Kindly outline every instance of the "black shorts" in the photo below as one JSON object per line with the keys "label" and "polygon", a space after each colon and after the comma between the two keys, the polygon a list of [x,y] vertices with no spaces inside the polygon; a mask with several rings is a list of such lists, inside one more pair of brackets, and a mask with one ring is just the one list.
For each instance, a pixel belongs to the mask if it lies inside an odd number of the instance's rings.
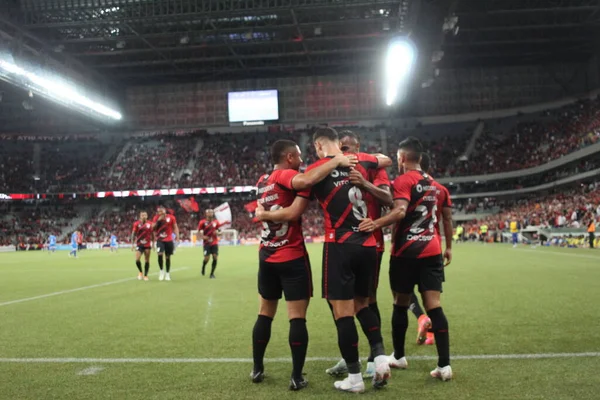
{"label": "black shorts", "polygon": [[138,244],[136,247],[136,251],[142,253],[143,253],[147,250],[151,250],[151,246],[149,245],[144,245]]}
{"label": "black shorts", "polygon": [[442,285],[445,280],[444,266],[442,255],[417,259],[413,258],[391,257],[389,274],[390,278],[390,284],[392,291],[404,294],[409,294],[413,293],[415,285],[418,285],[419,292],[430,291],[437,291],[442,292]]}
{"label": "black shorts", "polygon": [[365,247],[360,245],[341,243],[325,243],[323,254],[322,283],[323,297],[330,300],[350,300],[356,297],[368,297],[372,287],[373,276],[377,263],[377,253],[375,247]]}
{"label": "black shorts", "polygon": [[159,241],[157,243],[157,251],[158,255],[160,255],[164,253],[165,255],[169,256],[173,255],[174,251],[174,243],[171,241],[167,242]]}
{"label": "black shorts", "polygon": [[378,252],[380,251],[376,252],[377,256],[377,263],[376,263],[374,272],[371,284],[370,297],[375,297],[377,292],[381,270],[381,265],[384,253],[385,252]]}
{"label": "black shorts", "polygon": [[210,245],[204,245],[204,256],[208,256],[212,254],[213,255],[217,255],[218,257],[219,252],[218,245],[212,245],[208,244]]}
{"label": "black shorts", "polygon": [[294,260],[278,263],[274,263],[263,261],[259,261],[258,282],[258,292],[265,300],[279,300],[282,296],[283,291],[286,301],[293,301],[309,299],[313,296],[312,276],[310,262],[307,254],[306,256]]}

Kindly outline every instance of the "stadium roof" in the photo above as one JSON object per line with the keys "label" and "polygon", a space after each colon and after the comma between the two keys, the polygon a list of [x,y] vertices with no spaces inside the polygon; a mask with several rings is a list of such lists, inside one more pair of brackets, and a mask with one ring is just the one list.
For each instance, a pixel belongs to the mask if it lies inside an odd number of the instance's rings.
{"label": "stadium roof", "polygon": [[46,58],[57,59],[92,79],[114,83],[145,84],[188,81],[307,75],[350,72],[368,69],[381,59],[381,51],[389,38],[396,34],[409,32],[428,62],[432,55],[442,56],[439,66],[448,67],[493,66],[582,61],[588,59],[599,48],[600,0],[4,0],[12,5],[7,14],[0,15],[0,33],[2,37],[15,39],[20,47]]}

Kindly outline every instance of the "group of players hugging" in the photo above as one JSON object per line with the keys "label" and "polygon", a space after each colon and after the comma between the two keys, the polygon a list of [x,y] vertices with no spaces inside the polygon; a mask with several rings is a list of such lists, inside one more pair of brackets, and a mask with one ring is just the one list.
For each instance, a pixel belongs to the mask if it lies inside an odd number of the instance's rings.
{"label": "group of players hugging", "polygon": [[[313,290],[310,260],[305,247],[300,218],[312,199],[317,199],[323,211],[325,230],[322,264],[322,295],[326,300],[335,321],[342,360],[325,372],[332,376],[348,376],[334,383],[336,390],[359,393],[366,391],[363,378],[370,378],[375,388],[383,388],[391,377],[390,368],[406,369],[408,365],[405,355],[405,338],[409,324],[408,311],[412,310],[418,318],[417,344],[435,344],[439,356],[437,366],[431,372],[432,377],[446,381],[453,378],[450,364],[448,323],[440,302],[445,268],[452,260],[452,217],[450,196],[446,188],[438,183],[428,174],[429,158],[419,140],[411,137],[401,142],[397,154],[399,174],[391,186],[385,169],[392,165],[392,160],[385,155],[360,153],[360,136],[350,131],[337,132],[331,128],[318,128],[312,138],[319,161],[307,167],[304,173],[299,172],[302,161],[300,149],[292,140],[278,140],[271,148],[273,170],[258,179],[256,219],[263,222],[259,255],[258,288],[260,306],[252,336],[254,365],[251,374],[252,381],[258,383],[264,380],[264,355],[271,336],[271,325],[276,313],[278,301],[284,293],[290,322],[289,339],[293,364],[289,388],[296,391],[307,387],[308,383],[303,373],[309,337],[306,325],[306,313]],[[393,354],[386,355],[381,330],[381,320],[376,295],[384,249],[382,228],[393,225],[389,278],[393,299],[392,330]],[[355,316],[369,342],[370,350],[366,371],[362,375],[358,347],[359,336]],[[446,249],[442,252],[442,237],[439,230],[440,220],[444,231]],[[414,293],[415,285],[421,295],[424,314]]]}

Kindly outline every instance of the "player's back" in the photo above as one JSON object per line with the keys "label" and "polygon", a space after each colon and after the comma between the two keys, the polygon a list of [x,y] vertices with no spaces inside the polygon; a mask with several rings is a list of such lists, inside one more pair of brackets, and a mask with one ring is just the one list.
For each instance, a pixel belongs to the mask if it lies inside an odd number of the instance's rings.
{"label": "player's back", "polygon": [[[330,242],[354,244],[372,247],[377,243],[371,233],[361,232],[357,229],[361,220],[370,216],[366,202],[367,196],[361,189],[351,184],[349,178],[351,169],[347,167],[338,167],[331,172],[329,176],[313,187],[312,192],[319,202],[325,214],[325,241]],[[354,168],[361,173],[365,179],[369,179],[369,171],[374,170],[379,166],[376,157],[363,153],[356,153],[359,163]],[[309,170],[329,161],[330,157],[326,157],[309,166]]]}
{"label": "player's back", "polygon": [[408,204],[405,217],[400,223],[396,224],[392,252],[393,257],[422,258],[436,256],[441,254],[441,245],[436,234],[438,203],[440,189],[434,184],[434,180],[426,173],[421,171],[412,170],[396,178],[394,182],[394,200],[406,200]]}
{"label": "player's back", "polygon": [[[306,252],[303,239],[301,219],[294,221],[277,223],[268,221],[263,223],[263,229],[261,234],[260,255],[262,260],[270,262],[283,262],[303,257]],[[292,183],[293,177],[297,175],[298,171],[290,169],[277,169],[268,174],[261,176],[256,185],[257,189],[257,201],[267,210],[272,211],[291,206],[296,196],[309,197],[309,192],[295,192]]]}

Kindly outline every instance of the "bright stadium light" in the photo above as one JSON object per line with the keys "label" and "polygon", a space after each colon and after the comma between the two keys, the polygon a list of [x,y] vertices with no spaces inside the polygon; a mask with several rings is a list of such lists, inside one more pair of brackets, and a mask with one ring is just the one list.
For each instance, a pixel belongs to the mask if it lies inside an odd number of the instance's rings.
{"label": "bright stadium light", "polygon": [[385,61],[385,81],[386,103],[389,106],[393,105],[404,91],[407,85],[416,60],[417,54],[414,44],[407,38],[395,38],[389,43]]}
{"label": "bright stadium light", "polygon": [[0,78],[3,76],[25,86],[32,91],[50,99],[68,106],[75,106],[87,112],[91,112],[97,114],[116,120],[122,120],[122,114],[81,94],[77,88],[58,78],[49,78],[27,70],[15,64],[12,60],[0,59]]}

